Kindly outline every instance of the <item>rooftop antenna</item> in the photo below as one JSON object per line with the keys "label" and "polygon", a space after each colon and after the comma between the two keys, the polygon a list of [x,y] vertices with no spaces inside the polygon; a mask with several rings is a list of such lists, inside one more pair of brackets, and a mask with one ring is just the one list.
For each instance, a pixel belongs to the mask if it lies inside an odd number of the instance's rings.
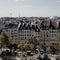
{"label": "rooftop antenna", "polygon": [[19,14],[19,19],[20,17],[20,12]]}
{"label": "rooftop antenna", "polygon": [[10,13],[10,17],[12,17],[12,13]]}
{"label": "rooftop antenna", "polygon": [[10,17],[12,17],[12,9],[10,9]]}

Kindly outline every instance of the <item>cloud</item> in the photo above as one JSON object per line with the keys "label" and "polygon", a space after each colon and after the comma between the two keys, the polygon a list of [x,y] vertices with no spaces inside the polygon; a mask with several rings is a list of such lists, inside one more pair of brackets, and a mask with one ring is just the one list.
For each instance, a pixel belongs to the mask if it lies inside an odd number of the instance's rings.
{"label": "cloud", "polygon": [[57,3],[60,3],[60,0],[56,0]]}
{"label": "cloud", "polygon": [[20,7],[32,7],[32,5],[23,5]]}
{"label": "cloud", "polygon": [[14,0],[15,2],[19,2],[20,1],[24,2],[26,0]]}

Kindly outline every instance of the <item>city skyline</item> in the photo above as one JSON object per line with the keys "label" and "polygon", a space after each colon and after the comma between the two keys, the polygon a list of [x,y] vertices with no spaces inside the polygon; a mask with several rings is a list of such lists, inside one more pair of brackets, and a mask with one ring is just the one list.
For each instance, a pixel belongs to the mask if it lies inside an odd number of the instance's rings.
{"label": "city skyline", "polygon": [[44,17],[49,16],[60,16],[60,0],[0,0],[0,17],[8,17],[6,16],[10,17],[8,16],[12,17],[11,16],[15,17],[22,16],[28,16],[26,17],[34,16],[41,17],[39,16],[43,17],[44,15]]}

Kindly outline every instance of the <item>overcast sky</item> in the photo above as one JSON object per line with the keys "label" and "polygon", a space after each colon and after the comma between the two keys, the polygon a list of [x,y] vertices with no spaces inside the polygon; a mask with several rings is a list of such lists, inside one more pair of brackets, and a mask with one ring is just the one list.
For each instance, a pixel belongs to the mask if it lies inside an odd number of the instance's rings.
{"label": "overcast sky", "polygon": [[10,16],[20,16],[18,15],[23,16],[38,16],[36,17],[45,16],[43,17],[48,16],[60,16],[60,0],[0,0],[0,17],[3,16],[1,17]]}

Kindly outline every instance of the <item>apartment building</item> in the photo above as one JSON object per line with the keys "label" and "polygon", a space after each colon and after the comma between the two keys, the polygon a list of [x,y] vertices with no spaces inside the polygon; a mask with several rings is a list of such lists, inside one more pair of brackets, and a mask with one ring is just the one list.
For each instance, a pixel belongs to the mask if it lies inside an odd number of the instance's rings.
{"label": "apartment building", "polygon": [[36,24],[35,26],[33,22],[31,23],[27,22],[29,23],[23,22],[21,22],[18,27],[19,29],[19,38],[20,40],[24,40],[28,38],[28,37],[35,36],[38,40],[39,38],[38,30],[39,32],[40,30]]}
{"label": "apartment building", "polygon": [[0,21],[0,29],[6,28],[5,27],[5,20],[4,22],[1,18]]}
{"label": "apartment building", "polygon": [[14,41],[14,39],[17,40],[18,38],[18,24],[14,24],[10,23],[11,24],[7,24],[5,25],[5,29],[2,31],[6,31],[5,32],[8,36],[8,37],[13,39]]}
{"label": "apartment building", "polygon": [[[60,35],[59,30],[59,23],[57,22],[54,21],[54,22],[50,20],[50,22],[47,26],[47,23],[43,24],[45,23],[41,23],[40,36],[40,42],[43,43],[41,44],[46,43],[47,46],[53,44],[57,44],[59,40],[59,33]],[[58,25],[56,24],[58,23]]]}
{"label": "apartment building", "polygon": [[[18,23],[15,23],[17,21],[15,20],[15,22],[14,23],[12,23],[13,21],[11,22],[10,21],[7,21],[7,23],[5,24],[5,26],[4,26],[5,28],[3,29],[7,33],[8,36],[11,37],[13,40],[26,40],[28,37],[32,37],[33,36],[36,37],[37,40],[41,43],[47,42],[47,46],[48,44],[54,44],[54,43],[57,43],[57,41],[59,40],[60,37],[60,20],[59,19],[58,20],[52,20],[51,18],[50,20],[45,19],[45,20],[41,18],[40,19],[42,19],[42,20],[40,20],[36,18],[31,17],[31,18],[25,18],[25,17],[20,19],[20,20],[18,19],[19,21]],[[32,19],[34,19],[32,20]],[[13,20],[13,19],[12,19]],[[35,19],[36,19],[36,20]],[[4,25],[4,24],[3,25]]]}

